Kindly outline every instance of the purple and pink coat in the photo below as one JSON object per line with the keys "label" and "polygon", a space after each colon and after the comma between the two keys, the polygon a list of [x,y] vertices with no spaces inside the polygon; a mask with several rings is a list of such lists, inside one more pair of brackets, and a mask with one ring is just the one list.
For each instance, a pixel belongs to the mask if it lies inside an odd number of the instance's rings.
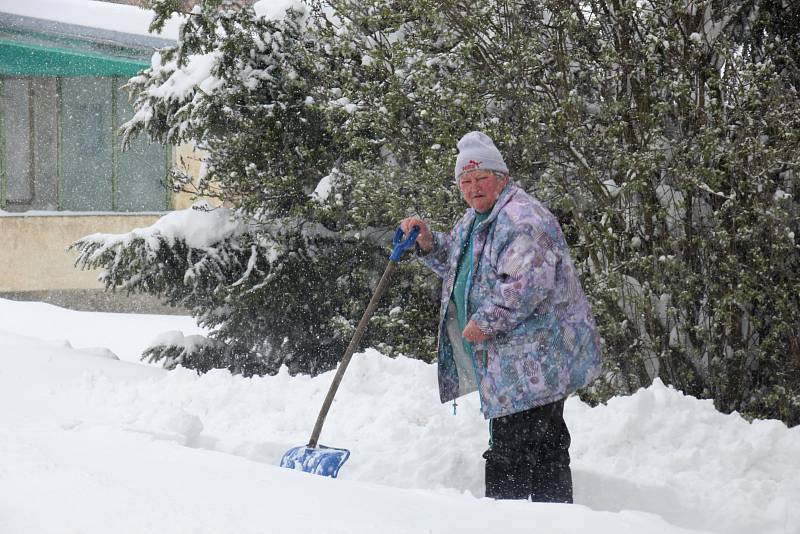
{"label": "purple and pink coat", "polygon": [[[438,371],[440,396],[443,403],[478,389],[483,416],[488,419],[507,415],[560,400],[592,382],[600,373],[600,340],[591,310],[575,269],[562,231],[555,217],[537,200],[510,181],[498,198],[488,218],[474,229],[472,247],[464,246],[476,212],[470,208],[449,233],[434,232],[434,247],[421,259],[443,279],[438,342]],[[468,351],[463,346],[452,297],[457,268],[463,251],[470,249],[474,255],[464,263],[470,270],[466,286],[467,314],[489,338]]]}

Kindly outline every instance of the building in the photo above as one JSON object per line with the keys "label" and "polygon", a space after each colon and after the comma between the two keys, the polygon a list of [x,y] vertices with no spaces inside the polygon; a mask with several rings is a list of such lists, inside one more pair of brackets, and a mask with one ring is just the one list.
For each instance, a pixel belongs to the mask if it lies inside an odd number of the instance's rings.
{"label": "building", "polygon": [[[151,224],[166,210],[185,206],[189,200],[175,197],[165,185],[165,176],[180,157],[181,150],[140,139],[134,140],[129,150],[122,151],[119,128],[132,114],[132,106],[122,85],[132,76],[149,65],[154,49],[172,44],[177,34],[173,26],[172,36],[151,36],[146,31],[153,14],[132,6],[83,1],[76,10],[77,0],[47,0],[12,6],[0,2],[0,296],[38,299],[87,308],[107,308],[109,303],[94,272],[83,272],[73,267],[75,254],[65,252],[70,243],[82,236],[98,232],[120,233]],[[124,308],[131,304],[115,300]]]}

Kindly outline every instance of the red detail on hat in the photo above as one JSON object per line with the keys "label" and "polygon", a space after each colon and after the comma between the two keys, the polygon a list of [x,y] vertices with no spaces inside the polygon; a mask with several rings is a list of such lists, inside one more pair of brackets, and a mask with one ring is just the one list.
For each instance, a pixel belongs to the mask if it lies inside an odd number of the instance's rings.
{"label": "red detail on hat", "polygon": [[467,164],[463,166],[462,171],[466,172],[467,171],[476,170],[474,169],[479,169],[482,164],[482,161],[469,160]]}

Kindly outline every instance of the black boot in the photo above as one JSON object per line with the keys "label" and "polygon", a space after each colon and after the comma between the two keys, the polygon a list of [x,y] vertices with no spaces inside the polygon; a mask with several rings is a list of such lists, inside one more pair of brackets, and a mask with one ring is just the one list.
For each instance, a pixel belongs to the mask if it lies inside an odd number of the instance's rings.
{"label": "black boot", "polygon": [[573,503],[573,496],[571,470],[569,465],[564,465],[553,463],[534,468],[532,488],[533,486],[532,499],[535,502],[566,503]]}
{"label": "black boot", "polygon": [[570,436],[563,418],[564,400],[491,420],[490,425],[492,439],[490,448],[482,455],[486,460],[486,496],[498,499],[529,499],[539,502],[572,502],[572,482],[569,452]]}

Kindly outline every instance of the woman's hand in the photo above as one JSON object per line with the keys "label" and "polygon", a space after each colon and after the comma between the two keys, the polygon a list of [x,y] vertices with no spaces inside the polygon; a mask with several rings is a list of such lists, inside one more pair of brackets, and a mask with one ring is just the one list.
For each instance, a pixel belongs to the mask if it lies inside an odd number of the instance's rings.
{"label": "woman's hand", "polygon": [[482,331],[480,329],[474,321],[470,320],[463,331],[462,335],[468,342],[473,343],[478,343],[487,340],[490,336],[486,334]]}
{"label": "woman's hand", "polygon": [[419,227],[420,232],[416,239],[416,242],[425,253],[430,252],[433,247],[433,237],[425,222],[421,219],[417,217],[409,217],[404,219],[400,223],[400,227],[405,235],[408,235],[415,226]]}

